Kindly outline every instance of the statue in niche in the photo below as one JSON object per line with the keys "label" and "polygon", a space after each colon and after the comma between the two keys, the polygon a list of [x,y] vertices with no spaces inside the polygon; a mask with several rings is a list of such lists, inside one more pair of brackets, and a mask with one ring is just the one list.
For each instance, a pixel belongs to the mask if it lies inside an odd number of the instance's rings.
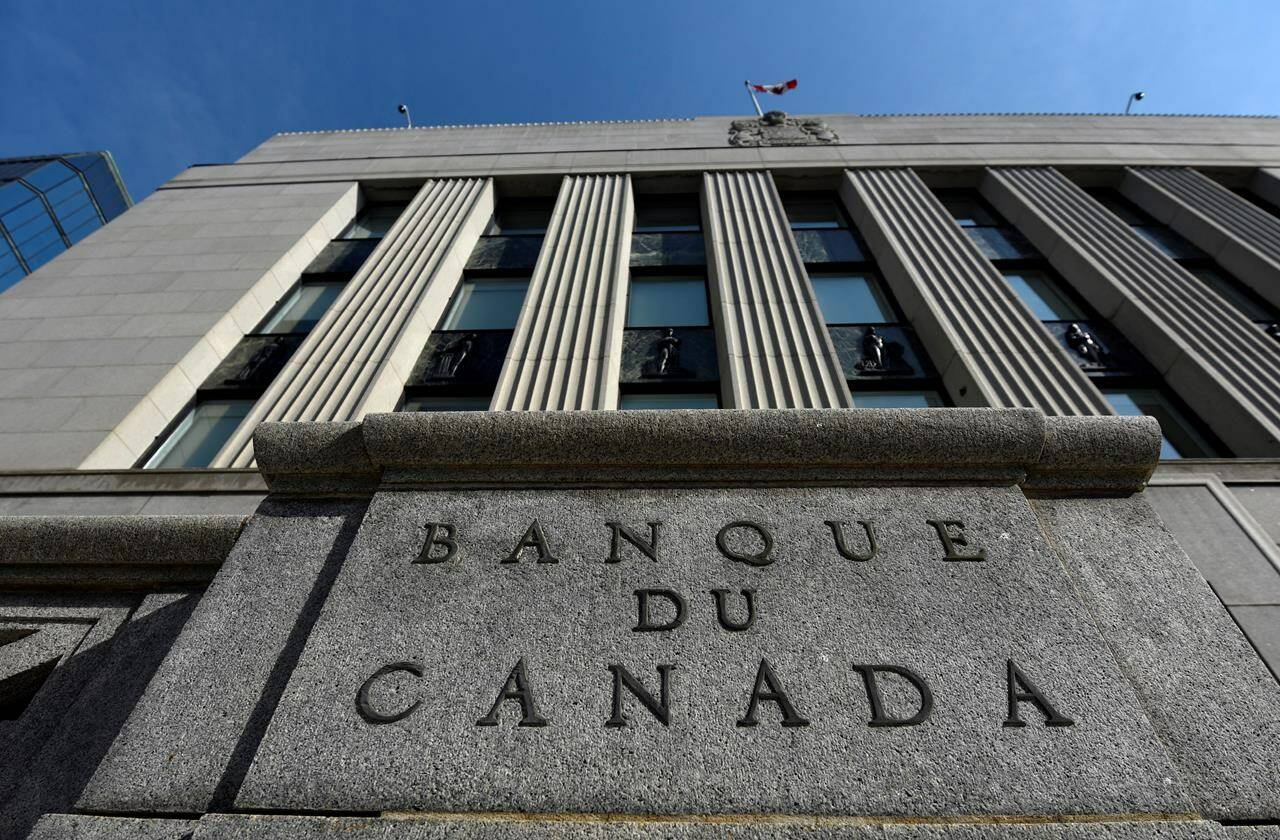
{"label": "statue in niche", "polygon": [[1065,339],[1069,347],[1081,357],[1091,364],[1098,365],[1102,364],[1102,357],[1104,352],[1101,347],[1090,333],[1082,328],[1076,323],[1071,323],[1065,335]]}
{"label": "statue in niche", "polygon": [[1266,334],[1280,341],[1280,323],[1273,322],[1265,328]]}
{"label": "statue in niche", "polygon": [[865,371],[884,371],[884,351],[885,345],[884,338],[877,332],[874,326],[868,328],[861,341],[862,359],[857,364],[857,369]]}
{"label": "statue in niche", "polygon": [[432,378],[454,378],[471,352],[474,342],[477,337],[475,333],[469,333],[456,339],[437,352],[433,361]]}
{"label": "statue in niche", "polygon": [[681,340],[675,336],[673,328],[666,328],[663,336],[654,343],[655,352],[654,367],[657,376],[662,376],[670,375],[679,369],[679,357]]}

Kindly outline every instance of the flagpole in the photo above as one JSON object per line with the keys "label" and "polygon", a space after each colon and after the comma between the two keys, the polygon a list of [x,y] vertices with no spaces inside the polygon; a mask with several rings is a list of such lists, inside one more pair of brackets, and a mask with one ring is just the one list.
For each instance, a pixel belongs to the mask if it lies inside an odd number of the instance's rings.
{"label": "flagpole", "polygon": [[750,96],[756,111],[758,117],[762,117],[763,113],[757,99],[754,91],[749,80],[746,80],[744,84]]}

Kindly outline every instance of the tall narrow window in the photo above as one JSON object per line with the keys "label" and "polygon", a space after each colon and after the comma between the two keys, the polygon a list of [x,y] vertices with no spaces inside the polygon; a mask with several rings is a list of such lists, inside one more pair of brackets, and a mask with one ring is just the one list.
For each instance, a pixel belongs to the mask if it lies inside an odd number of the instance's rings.
{"label": "tall narrow window", "polygon": [[469,258],[462,279],[436,329],[432,332],[408,380],[400,411],[487,411],[524,302],[554,204],[548,197],[506,197],[499,200],[495,212]]}
{"label": "tall narrow window", "polygon": [[814,293],[843,368],[856,408],[931,407],[947,405],[938,384],[936,373],[881,278],[869,252],[852,227],[834,194],[826,193],[784,194],[784,205]]}
{"label": "tall narrow window", "polygon": [[1089,192],[1137,233],[1219,294],[1261,329],[1280,339],[1280,313],[1268,302],[1219,266],[1212,258],[1166,225],[1159,222],[1116,191],[1109,189],[1096,189]]}
{"label": "tall narrow window", "polygon": [[[297,285],[266,315],[257,330],[246,335],[198,389],[193,404],[141,462],[147,468],[206,468],[234,433],[259,398],[342,293],[345,287],[377,244],[376,239],[334,239],[308,266]],[[363,225],[360,230],[367,232],[378,226],[371,219],[387,217],[396,206],[395,216],[405,207],[403,202],[377,204],[374,218],[369,203],[354,225]]]}
{"label": "tall narrow window", "polygon": [[636,196],[621,374],[619,409],[716,408],[720,406],[718,364],[707,287],[705,247],[701,224],[701,206],[696,194],[641,194]]}
{"label": "tall narrow window", "polygon": [[1155,371],[1129,343],[1072,291],[1030,242],[1004,220],[975,190],[940,190],[937,195],[957,223],[1000,272],[1010,287],[1062,348],[1104,394],[1119,414],[1152,414],[1160,419],[1165,437],[1162,457],[1202,456],[1214,451],[1207,434],[1200,432],[1172,396],[1164,390]]}

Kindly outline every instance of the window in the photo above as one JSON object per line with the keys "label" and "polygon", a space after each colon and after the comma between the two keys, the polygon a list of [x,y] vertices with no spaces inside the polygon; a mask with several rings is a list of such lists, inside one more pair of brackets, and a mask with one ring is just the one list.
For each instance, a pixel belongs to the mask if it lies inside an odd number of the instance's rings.
{"label": "window", "polygon": [[668,196],[640,196],[636,199],[633,233],[664,233],[701,232],[701,212],[697,197]]}
{"label": "window", "polygon": [[894,322],[898,320],[876,276],[868,271],[848,274],[811,274],[810,280],[826,323],[831,324],[882,324]]}
{"label": "window", "polygon": [[944,407],[945,403],[937,392],[932,390],[868,390],[864,391],[854,389],[853,396],[855,407],[862,408],[915,408]]}
{"label": "window", "polygon": [[345,282],[308,282],[304,280],[278,308],[258,332],[272,334],[304,334],[310,332],[345,287]]}
{"label": "window", "polygon": [[363,207],[354,221],[340,234],[339,239],[378,239],[383,238],[406,208],[407,204],[398,202],[370,202]]}
{"label": "window", "polygon": [[653,409],[657,410],[680,409],[719,409],[719,399],[715,393],[625,393],[620,396],[619,409],[624,410]]}
{"label": "window", "polygon": [[818,196],[797,195],[784,197],[783,204],[793,230],[826,230],[845,229],[849,227],[845,220],[836,198],[832,196]]}
{"label": "window", "polygon": [[1039,256],[1027,240],[1015,229],[1010,226],[974,190],[940,190],[937,194],[940,201],[985,257],[993,261],[1032,258]]}
{"label": "window", "polygon": [[553,201],[546,198],[506,198],[500,201],[490,222],[484,233],[485,236],[514,236],[545,235],[553,210]]}
{"label": "window", "polygon": [[630,328],[647,327],[704,327],[710,325],[706,280],[701,277],[640,276],[632,278],[629,289],[628,309],[626,326]]}
{"label": "window", "polygon": [[456,396],[415,396],[406,398],[400,411],[488,411],[491,401],[490,395],[468,395]]}
{"label": "window", "polygon": [[529,278],[506,278],[474,277],[464,279],[460,286],[440,330],[514,329],[528,288]]}
{"label": "window", "polygon": [[1247,317],[1257,323],[1268,325],[1277,322],[1277,315],[1270,305],[1235,280],[1224,275],[1217,268],[1204,265],[1187,265],[1187,270],[1211,287]]}
{"label": "window", "polygon": [[1202,435],[1198,433],[1185,416],[1161,391],[1151,388],[1110,389],[1103,392],[1117,413],[1123,416],[1153,416],[1159,421],[1163,434],[1163,439],[1160,459],[1176,459],[1192,457],[1214,457],[1214,450]]}
{"label": "window", "polygon": [[177,469],[189,469],[206,468],[249,413],[255,401],[251,399],[221,400],[215,399],[198,402],[186,415],[165,442],[145,464],[146,468]]}
{"label": "window", "polygon": [[1043,270],[1034,269],[1006,270],[1001,273],[1015,292],[1041,321],[1069,321],[1084,320],[1086,316],[1082,308],[1078,306],[1056,280]]}
{"label": "window", "polygon": [[1095,189],[1088,191],[1093,197],[1124,222],[1137,234],[1146,240],[1162,253],[1175,260],[1196,259],[1204,259],[1208,256],[1168,227],[1158,222],[1130,202],[1117,191],[1110,189]]}

